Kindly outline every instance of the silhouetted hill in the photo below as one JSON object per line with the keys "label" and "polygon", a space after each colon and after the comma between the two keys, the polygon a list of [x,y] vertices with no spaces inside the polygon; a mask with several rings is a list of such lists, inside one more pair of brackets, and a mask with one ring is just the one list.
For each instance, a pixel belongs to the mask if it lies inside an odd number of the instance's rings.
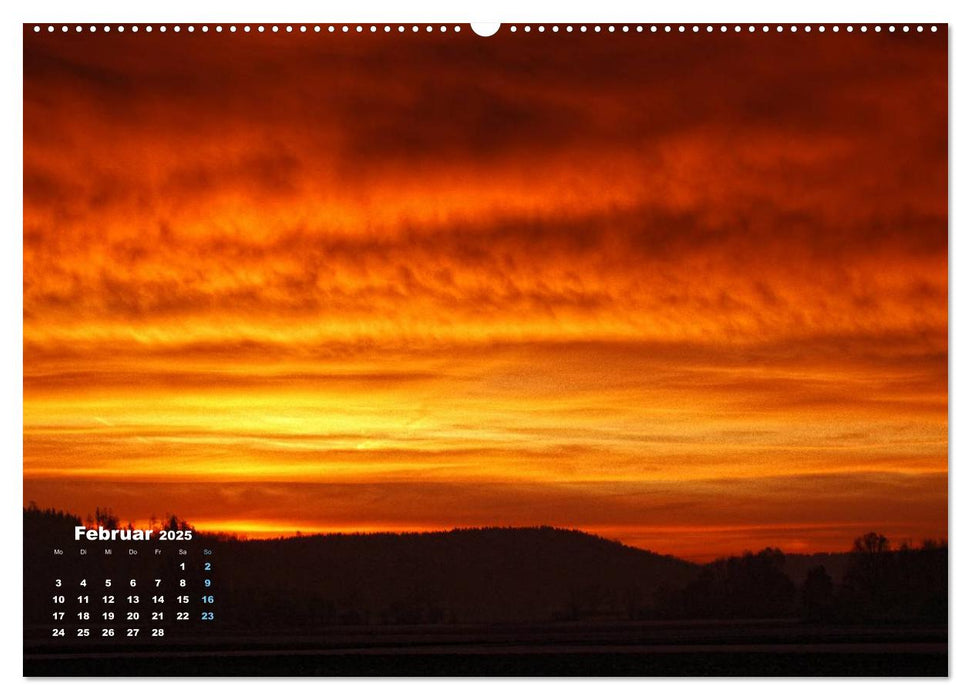
{"label": "silhouetted hill", "polygon": [[[291,615],[316,617],[321,623],[517,622],[554,619],[633,618],[644,608],[653,606],[658,588],[683,586],[697,573],[697,565],[627,546],[578,531],[541,527],[467,529],[421,534],[326,535],[272,540],[221,543],[219,549],[231,570],[225,580],[234,582],[230,597],[244,600],[275,598]],[[282,585],[286,592],[282,597],[276,593]]]}

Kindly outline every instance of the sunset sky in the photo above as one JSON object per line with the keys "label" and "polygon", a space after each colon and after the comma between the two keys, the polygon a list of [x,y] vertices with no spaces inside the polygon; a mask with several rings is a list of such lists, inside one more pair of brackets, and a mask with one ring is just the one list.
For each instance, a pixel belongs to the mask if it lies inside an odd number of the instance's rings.
{"label": "sunset sky", "polygon": [[24,30],[24,501],[86,514],[103,505],[138,523],[173,511],[198,527],[258,536],[308,532],[441,529],[466,526],[548,524],[582,529],[646,548],[699,560],[771,545],[791,551],[846,550],[860,533],[876,528],[895,541],[947,536],[948,400],[947,35],[937,34],[560,34],[384,33],[87,33]]}

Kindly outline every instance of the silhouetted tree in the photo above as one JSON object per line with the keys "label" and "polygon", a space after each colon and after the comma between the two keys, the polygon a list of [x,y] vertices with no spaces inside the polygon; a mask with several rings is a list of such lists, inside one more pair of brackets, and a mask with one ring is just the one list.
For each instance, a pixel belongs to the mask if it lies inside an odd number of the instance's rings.
{"label": "silhouetted tree", "polygon": [[184,520],[180,519],[176,515],[172,514],[165,520],[164,520],[160,526],[162,530],[187,530],[192,529],[192,526]]}
{"label": "silhouetted tree", "polygon": [[674,600],[669,599],[668,603],[673,605],[668,614],[672,616],[700,619],[709,618],[754,618],[783,617],[794,613],[795,587],[783,570],[785,556],[780,550],[768,548],[756,554],[747,551],[743,556],[717,560],[706,566],[693,582],[689,583]]}
{"label": "silhouetted tree", "polygon": [[108,529],[117,529],[119,526],[119,521],[110,508],[103,508],[97,507],[95,513],[95,517],[94,521],[95,525]]}
{"label": "silhouetted tree", "polygon": [[801,602],[802,612],[806,619],[815,620],[827,619],[833,615],[835,602],[833,581],[827,572],[824,566],[818,566],[808,570],[801,592]]}
{"label": "silhouetted tree", "polygon": [[860,537],[856,538],[853,549],[854,552],[871,555],[881,554],[889,550],[889,540],[881,534],[870,532]]}
{"label": "silhouetted tree", "polygon": [[870,532],[854,540],[852,562],[844,577],[840,597],[844,616],[856,619],[869,619],[878,616],[889,607],[888,594],[892,586],[892,564],[888,539],[881,534]]}
{"label": "silhouetted tree", "polygon": [[947,621],[947,543],[927,542],[917,551],[905,543],[896,551],[891,551],[886,537],[871,532],[854,541],[851,564],[844,577],[838,596],[839,613],[843,618],[857,621],[918,619]]}

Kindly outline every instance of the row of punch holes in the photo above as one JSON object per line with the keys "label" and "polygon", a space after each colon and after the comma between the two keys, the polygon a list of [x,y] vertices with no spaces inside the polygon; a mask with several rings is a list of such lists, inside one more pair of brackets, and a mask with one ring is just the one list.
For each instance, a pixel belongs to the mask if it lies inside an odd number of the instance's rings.
{"label": "row of punch holes", "polygon": [[[862,32],[901,31],[906,33],[911,31],[911,25],[871,25],[727,25],[684,25],[509,25],[506,30],[511,33],[579,32],[664,33],[734,33],[805,32]],[[218,33],[223,31],[248,33],[252,31],[258,32],[343,33],[412,32],[462,32],[460,25],[296,25],[213,25],[159,26],[145,25],[88,26],[76,25],[34,25],[33,32],[39,33],[45,30],[50,34],[58,30],[65,33],[74,30],[77,34],[86,30],[90,32],[154,32],[207,32],[211,29]],[[924,25],[915,25],[914,29],[919,33],[925,30]],[[938,27],[931,24],[929,31],[937,33]]]}

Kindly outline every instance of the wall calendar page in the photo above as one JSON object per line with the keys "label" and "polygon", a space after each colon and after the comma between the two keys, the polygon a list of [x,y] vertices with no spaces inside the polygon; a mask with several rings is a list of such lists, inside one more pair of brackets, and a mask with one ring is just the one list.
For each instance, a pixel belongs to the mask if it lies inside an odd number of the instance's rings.
{"label": "wall calendar page", "polygon": [[944,23],[650,24],[27,23],[23,25],[23,670],[24,676],[948,676],[948,25]]}

